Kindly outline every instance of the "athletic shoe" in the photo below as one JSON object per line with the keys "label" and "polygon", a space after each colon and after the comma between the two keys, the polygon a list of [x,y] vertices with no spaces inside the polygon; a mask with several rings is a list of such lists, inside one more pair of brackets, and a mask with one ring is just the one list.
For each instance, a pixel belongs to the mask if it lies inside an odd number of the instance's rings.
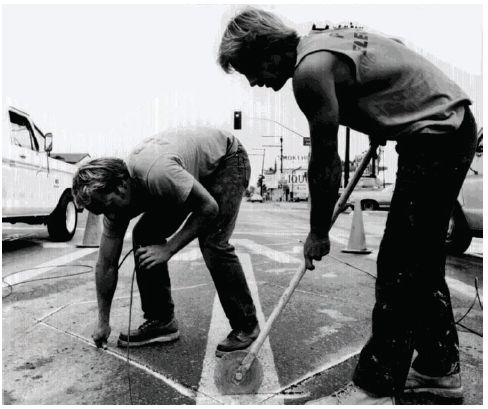
{"label": "athletic shoe", "polygon": [[147,320],[137,329],[130,331],[130,338],[126,332],[121,332],[118,339],[118,346],[123,347],[135,347],[147,345],[153,343],[162,343],[172,341],[179,338],[179,333],[176,319],[173,319],[169,322],[163,322],[159,320]]}
{"label": "athletic shoe", "polygon": [[453,374],[445,376],[435,377],[422,374],[411,368],[407,379],[404,391],[406,393],[427,393],[441,397],[459,399],[463,397],[463,388],[461,384],[461,378],[460,373]]}
{"label": "athletic shoe", "polygon": [[260,330],[258,323],[250,332],[239,330],[232,330],[227,337],[218,344],[216,352],[216,356],[219,357],[223,356],[226,353],[238,350],[243,350],[250,346],[254,340],[259,336]]}
{"label": "athletic shoe", "polygon": [[354,384],[353,381],[346,385],[346,386],[327,397],[307,402],[307,405],[394,405],[394,398],[391,396],[383,396],[379,397],[370,393]]}

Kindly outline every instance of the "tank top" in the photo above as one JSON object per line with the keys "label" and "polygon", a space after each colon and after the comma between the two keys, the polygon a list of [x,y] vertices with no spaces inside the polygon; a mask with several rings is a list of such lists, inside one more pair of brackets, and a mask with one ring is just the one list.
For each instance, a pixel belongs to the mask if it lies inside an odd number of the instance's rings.
{"label": "tank top", "polygon": [[313,30],[299,41],[295,70],[309,54],[323,51],[330,52],[345,58],[354,69],[355,84],[343,92],[338,91],[339,111],[340,123],[379,140],[396,140],[403,135],[419,132],[441,134],[454,131],[460,126],[464,115],[464,106],[471,104],[469,97],[436,66],[398,41],[380,35],[355,28],[328,30]]}

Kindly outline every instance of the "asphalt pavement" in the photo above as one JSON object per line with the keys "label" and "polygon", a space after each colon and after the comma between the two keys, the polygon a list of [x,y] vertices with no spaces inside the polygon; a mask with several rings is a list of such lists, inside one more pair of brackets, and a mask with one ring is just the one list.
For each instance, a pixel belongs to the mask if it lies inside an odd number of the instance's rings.
{"label": "asphalt pavement", "polygon": [[[169,262],[176,312],[181,338],[173,343],[131,349],[128,361],[127,350],[116,346],[117,334],[128,327],[133,260],[130,256],[121,268],[111,316],[112,331],[107,350],[95,349],[90,337],[97,315],[93,268],[98,249],[81,249],[74,246],[82,239],[82,226],[73,240],[66,244],[49,243],[42,228],[12,230],[8,238],[8,226],[4,225],[3,256],[3,404],[300,404],[332,393],[349,382],[359,351],[369,336],[371,310],[374,302],[375,262],[387,212],[363,212],[367,246],[373,251],[368,255],[342,254],[350,233],[352,214],[342,214],[331,232],[332,245],[331,254],[307,273],[274,327],[258,358],[264,369],[264,378],[259,392],[251,395],[224,395],[214,384],[215,346],[230,330],[196,242],[190,244]],[[271,313],[301,261],[302,245],[308,231],[308,204],[243,203],[232,242],[236,247],[248,280],[262,326]],[[456,320],[469,311],[458,326],[465,396],[463,404],[482,404],[482,331],[482,312],[473,281],[478,278],[478,294],[482,301],[482,241],[475,241],[467,256],[448,259],[447,273]],[[142,323],[139,295],[135,285],[132,309],[132,329]],[[427,396],[401,399],[404,404],[435,404],[450,403]],[[130,250],[130,231],[126,237],[123,254]]]}

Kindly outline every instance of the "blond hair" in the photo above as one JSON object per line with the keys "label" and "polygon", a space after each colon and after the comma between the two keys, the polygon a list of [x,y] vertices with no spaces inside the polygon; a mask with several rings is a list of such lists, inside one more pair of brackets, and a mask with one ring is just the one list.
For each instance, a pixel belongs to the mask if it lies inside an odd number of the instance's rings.
{"label": "blond hair", "polygon": [[126,164],[122,159],[106,157],[92,160],[80,166],[73,178],[72,190],[73,196],[78,207],[85,207],[90,205],[92,201],[92,196],[94,192],[105,194],[113,192],[121,185],[123,181],[128,180],[130,176]]}
{"label": "blond hair", "polygon": [[229,73],[233,70],[242,71],[240,70],[252,67],[256,62],[260,62],[264,56],[270,53],[281,53],[291,49],[295,49],[298,43],[298,35],[296,31],[288,27],[275,15],[271,13],[260,9],[249,7],[237,15],[229,22],[223,35],[219,49],[218,62],[225,72]]}

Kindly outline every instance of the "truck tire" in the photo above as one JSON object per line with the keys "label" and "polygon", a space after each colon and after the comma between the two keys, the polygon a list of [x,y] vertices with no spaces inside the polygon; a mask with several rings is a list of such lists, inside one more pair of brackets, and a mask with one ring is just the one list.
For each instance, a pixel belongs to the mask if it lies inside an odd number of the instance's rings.
{"label": "truck tire", "polygon": [[378,205],[375,201],[371,200],[365,200],[361,201],[361,206],[362,210],[371,211],[377,210],[379,206]]}
{"label": "truck tire", "polygon": [[77,221],[77,210],[71,193],[65,193],[61,198],[56,208],[48,218],[47,226],[49,235],[51,240],[59,242],[71,240],[76,231]]}
{"label": "truck tire", "polygon": [[456,203],[450,218],[446,239],[446,250],[448,254],[457,255],[462,255],[467,250],[471,243],[472,235],[460,205]]}

